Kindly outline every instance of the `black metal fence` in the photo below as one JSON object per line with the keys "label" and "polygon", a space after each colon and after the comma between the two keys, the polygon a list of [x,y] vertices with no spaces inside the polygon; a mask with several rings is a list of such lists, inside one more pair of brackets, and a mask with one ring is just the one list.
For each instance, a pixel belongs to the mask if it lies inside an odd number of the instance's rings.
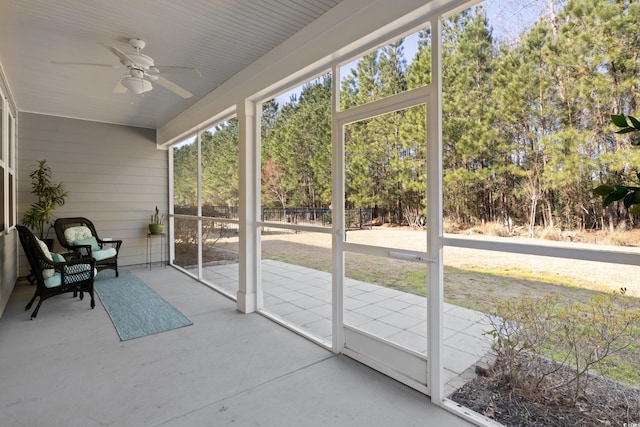
{"label": "black metal fence", "polygon": [[[261,215],[261,220],[267,222],[295,224],[330,227],[332,223],[332,211],[328,208],[321,208],[303,207],[301,208],[262,208]],[[372,224],[372,209],[362,208],[356,209],[347,209],[345,212],[345,227],[348,229],[356,229],[371,228]],[[219,218],[238,219],[238,207],[232,206],[203,206],[202,211],[202,216]],[[195,206],[175,206],[174,209],[175,214],[188,215],[197,216],[197,209]]]}
{"label": "black metal fence", "polygon": [[[286,223],[330,227],[332,224],[332,211],[328,208],[314,208],[305,207],[301,208],[262,208],[262,221],[269,222]],[[345,211],[345,227],[351,229],[363,229],[372,225],[372,209],[349,209]]]}
{"label": "black metal fence", "polygon": [[267,222],[272,222],[298,224],[309,224],[327,226],[331,226],[331,210],[327,208],[289,208],[285,209],[281,208],[262,208],[261,216],[261,220]]}
{"label": "black metal fence", "polygon": [[[202,215],[208,217],[212,217],[232,219],[238,219],[238,206],[213,206],[205,205],[202,209]],[[186,215],[197,216],[197,206],[180,206],[176,205],[174,208],[174,213],[180,215]]]}

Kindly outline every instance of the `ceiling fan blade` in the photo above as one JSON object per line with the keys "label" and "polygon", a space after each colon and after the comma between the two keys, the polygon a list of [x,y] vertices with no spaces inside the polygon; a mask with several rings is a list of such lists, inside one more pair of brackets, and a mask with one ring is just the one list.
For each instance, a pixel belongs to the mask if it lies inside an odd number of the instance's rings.
{"label": "ceiling fan blade", "polygon": [[112,91],[112,93],[119,94],[126,93],[127,89],[126,87],[122,85],[122,82],[125,77],[129,75],[128,73],[124,73],[120,78],[116,84]]}
{"label": "ceiling fan blade", "polygon": [[182,88],[176,84],[170,81],[159,75],[154,75],[152,81],[184,98],[189,98],[193,95],[190,92]]}
{"label": "ceiling fan blade", "polygon": [[157,73],[164,73],[185,75],[196,75],[200,78],[202,76],[199,70],[191,67],[171,66],[155,65],[152,69]]}
{"label": "ceiling fan blade", "polygon": [[125,53],[119,49],[113,46],[98,42],[101,45],[110,51],[114,54],[120,59],[123,64],[127,65],[128,63],[133,64],[135,64],[135,61]]}
{"label": "ceiling fan blade", "polygon": [[62,61],[52,61],[52,63],[62,65],[72,65],[93,66],[103,67],[114,68],[122,68],[121,66],[117,65],[106,64],[92,63],[84,62]]}

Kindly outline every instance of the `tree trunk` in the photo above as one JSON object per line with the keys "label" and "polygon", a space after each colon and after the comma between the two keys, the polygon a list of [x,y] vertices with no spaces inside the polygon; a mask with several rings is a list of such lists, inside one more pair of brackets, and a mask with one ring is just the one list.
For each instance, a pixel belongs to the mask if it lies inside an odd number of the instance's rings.
{"label": "tree trunk", "polygon": [[534,237],[535,218],[536,214],[537,204],[537,197],[532,195],[531,200],[530,214],[529,223],[529,235],[530,237]]}
{"label": "tree trunk", "polygon": [[607,210],[607,214],[609,222],[609,230],[612,234],[615,230],[615,225],[614,220],[610,206]]}

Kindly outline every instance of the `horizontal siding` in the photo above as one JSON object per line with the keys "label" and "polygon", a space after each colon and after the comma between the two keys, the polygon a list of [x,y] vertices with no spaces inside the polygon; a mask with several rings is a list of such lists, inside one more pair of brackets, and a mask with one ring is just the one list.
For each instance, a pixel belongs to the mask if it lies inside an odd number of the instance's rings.
{"label": "horizontal siding", "polygon": [[[22,218],[24,212],[35,199],[31,193],[29,174],[36,166],[39,160],[45,159],[52,170],[54,182],[63,182],[69,195],[64,206],[58,208],[54,215],[58,217],[82,216],[90,219],[95,225],[100,236],[123,240],[119,261],[121,265],[141,264],[146,261],[146,236],[149,218],[157,205],[162,212],[168,211],[168,151],[157,149],[155,142],[155,130],[27,113],[21,113],[18,128],[20,145],[18,155],[18,219]],[[49,237],[54,237],[53,229]]]}

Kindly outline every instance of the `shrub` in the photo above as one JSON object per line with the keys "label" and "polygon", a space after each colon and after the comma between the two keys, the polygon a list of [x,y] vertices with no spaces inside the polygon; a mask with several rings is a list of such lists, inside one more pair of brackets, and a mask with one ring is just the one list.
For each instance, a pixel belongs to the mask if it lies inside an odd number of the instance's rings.
{"label": "shrub", "polygon": [[502,237],[509,237],[514,234],[510,231],[508,225],[498,222],[487,222],[483,224],[475,226],[470,230],[471,234],[477,234],[493,236]]}
{"label": "shrub", "polygon": [[609,244],[613,245],[622,246],[633,246],[637,243],[633,235],[624,231],[620,231],[616,230],[608,235]]}
{"label": "shrub", "polygon": [[443,229],[444,233],[457,233],[466,229],[467,228],[466,224],[453,220],[449,218],[444,218],[443,221]]}
{"label": "shrub", "polygon": [[[620,292],[592,298],[588,304],[578,303],[562,305],[557,296],[534,298],[527,296],[515,301],[499,301],[488,317],[493,330],[487,333],[493,337],[493,347],[497,357],[495,370],[504,383],[514,388],[522,388],[534,392],[540,389],[551,388],[558,390],[574,404],[584,395],[590,378],[590,371],[605,363],[609,357],[622,351],[637,342],[640,325],[640,309],[630,306],[630,300],[623,297],[624,289]],[[567,372],[571,375],[556,375]]]}
{"label": "shrub", "polygon": [[495,368],[504,382],[514,388],[521,387],[538,387],[544,378],[551,373],[542,367],[543,358],[533,358],[534,355],[545,356],[549,355],[551,336],[557,335],[557,324],[550,321],[552,314],[557,311],[558,302],[556,297],[549,296],[537,299],[526,296],[520,300],[504,301],[498,301],[489,315],[489,322],[493,329],[487,333],[493,338],[493,348],[497,356]]}
{"label": "shrub", "polygon": [[546,227],[541,230],[540,234],[540,238],[545,239],[543,240],[562,241],[563,239],[562,232],[559,228],[551,227]]}

